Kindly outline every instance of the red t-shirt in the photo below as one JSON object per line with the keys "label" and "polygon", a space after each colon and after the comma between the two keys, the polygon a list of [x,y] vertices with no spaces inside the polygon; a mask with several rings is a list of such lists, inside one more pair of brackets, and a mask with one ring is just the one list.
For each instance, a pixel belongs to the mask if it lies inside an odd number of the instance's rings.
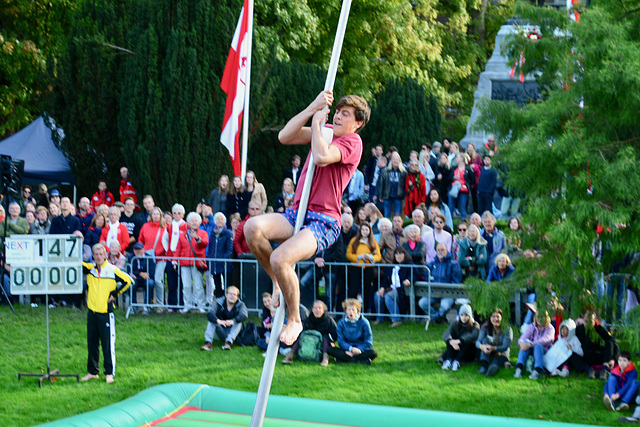
{"label": "red t-shirt", "polygon": [[[314,212],[332,216],[341,227],[341,201],[342,195],[350,180],[359,165],[362,154],[362,141],[359,135],[355,133],[350,133],[338,138],[334,137],[332,142],[341,152],[341,161],[322,167],[316,167],[309,197],[308,210]],[[293,209],[298,209],[309,163],[309,156],[307,156],[294,197]]]}

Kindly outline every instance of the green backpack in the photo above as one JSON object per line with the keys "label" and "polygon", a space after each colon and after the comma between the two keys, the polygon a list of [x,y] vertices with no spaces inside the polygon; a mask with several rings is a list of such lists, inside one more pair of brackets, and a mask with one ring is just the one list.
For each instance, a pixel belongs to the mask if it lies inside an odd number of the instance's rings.
{"label": "green backpack", "polygon": [[310,362],[318,362],[321,360],[322,352],[322,344],[323,338],[321,333],[315,330],[304,330],[299,337],[299,346],[297,354],[300,360]]}

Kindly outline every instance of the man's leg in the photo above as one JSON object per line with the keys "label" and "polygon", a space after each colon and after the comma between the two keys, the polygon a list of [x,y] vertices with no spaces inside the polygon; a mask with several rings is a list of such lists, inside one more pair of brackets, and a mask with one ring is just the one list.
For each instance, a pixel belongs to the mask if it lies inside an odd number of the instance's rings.
{"label": "man's leg", "polygon": [[305,260],[311,257],[316,253],[318,245],[315,236],[310,230],[305,228],[295,235],[287,240],[274,250],[270,257],[271,269],[274,274],[281,289],[289,312],[288,321],[281,333],[280,340],[288,345],[292,345],[298,337],[302,330],[301,320],[299,311],[300,297],[299,281],[296,273],[293,267],[298,261]]}
{"label": "man's leg", "polygon": [[273,282],[273,288],[272,299],[276,308],[279,304],[279,294],[280,290],[278,281],[271,267],[271,255],[273,251],[270,241],[273,240],[281,242],[293,236],[294,228],[283,215],[274,213],[262,215],[250,218],[245,225],[244,230],[246,240],[251,251]]}

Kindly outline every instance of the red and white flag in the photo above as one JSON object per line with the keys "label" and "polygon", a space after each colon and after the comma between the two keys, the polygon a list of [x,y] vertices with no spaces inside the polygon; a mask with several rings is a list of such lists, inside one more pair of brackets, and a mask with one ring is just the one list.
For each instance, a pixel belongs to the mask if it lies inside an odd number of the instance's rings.
{"label": "red and white flag", "polygon": [[246,64],[247,66],[250,39],[247,33],[249,20],[248,5],[249,0],[245,0],[235,32],[221,82],[221,87],[227,96],[223,127],[220,142],[228,149],[236,176],[241,176],[241,161],[239,145],[240,128],[242,122],[245,100],[246,83],[248,78]]}

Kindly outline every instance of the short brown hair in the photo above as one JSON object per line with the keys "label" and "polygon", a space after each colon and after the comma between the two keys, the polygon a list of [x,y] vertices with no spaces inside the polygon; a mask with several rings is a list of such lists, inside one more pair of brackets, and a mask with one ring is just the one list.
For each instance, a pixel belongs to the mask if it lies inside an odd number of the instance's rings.
{"label": "short brown hair", "polygon": [[365,99],[359,96],[355,95],[348,95],[340,98],[335,108],[339,109],[345,106],[352,106],[355,110],[355,117],[356,121],[362,121],[362,125],[356,130],[359,131],[368,123],[370,116],[371,111]]}

